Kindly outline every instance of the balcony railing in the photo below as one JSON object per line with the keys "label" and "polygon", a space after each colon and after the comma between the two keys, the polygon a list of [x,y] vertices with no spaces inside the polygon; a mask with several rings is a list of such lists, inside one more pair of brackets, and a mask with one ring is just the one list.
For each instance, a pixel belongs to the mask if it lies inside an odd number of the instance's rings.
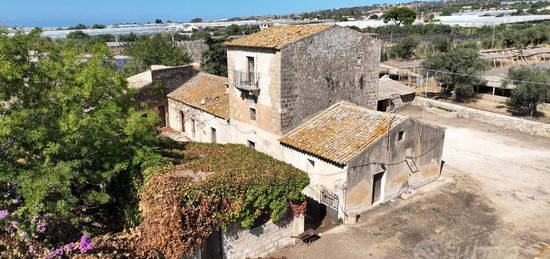
{"label": "balcony railing", "polygon": [[246,91],[258,91],[260,90],[259,86],[260,74],[258,73],[251,73],[239,71],[234,71],[233,75],[235,87],[241,90]]}

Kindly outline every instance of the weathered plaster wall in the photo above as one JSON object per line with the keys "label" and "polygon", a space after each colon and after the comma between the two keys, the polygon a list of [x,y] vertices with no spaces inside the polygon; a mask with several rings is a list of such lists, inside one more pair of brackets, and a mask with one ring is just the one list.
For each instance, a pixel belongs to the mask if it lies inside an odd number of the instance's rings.
{"label": "weathered plaster wall", "polygon": [[[262,130],[276,134],[280,134],[280,118],[279,114],[280,110],[280,53],[272,50],[268,50],[244,48],[236,48],[227,51],[228,57],[228,74],[229,80],[230,116],[231,120],[236,120],[248,124],[253,125]],[[259,83],[260,93],[256,100],[247,96],[240,90],[235,87],[235,72],[243,72],[247,71],[247,57],[254,57],[255,61],[255,71],[259,79]],[[256,120],[251,120],[250,115],[250,107],[256,108]]]}
{"label": "weathered plaster wall", "polygon": [[[212,128],[216,129],[216,142],[221,144],[232,143],[231,132],[232,132],[231,128],[226,120],[190,106],[172,99],[168,99],[168,126],[171,128],[180,132],[188,138],[194,141],[199,142],[212,143]],[[184,111],[185,121],[185,132],[182,132],[182,120],[180,111]],[[192,133],[192,120],[195,120],[195,134]]]}
{"label": "weathered plaster wall", "polygon": [[231,127],[232,143],[247,145],[249,140],[255,143],[255,148],[257,151],[265,153],[279,160],[283,160],[282,155],[282,148],[279,141],[280,135],[275,134],[261,129],[253,125],[241,122],[237,120],[230,120]]}
{"label": "weathered plaster wall", "polygon": [[339,100],[346,100],[375,110],[377,102],[378,72],[380,56],[380,45],[377,40],[346,28],[334,27],[313,35],[282,48],[281,65],[281,126],[284,133],[299,125],[306,118],[328,107]]}
{"label": "weathered plaster wall", "polygon": [[230,259],[253,258],[266,256],[274,252],[287,246],[295,244],[297,239],[291,237],[303,233],[304,229],[304,216],[296,216],[289,215],[277,222],[270,221],[258,227],[250,229],[244,229],[234,226],[227,232],[222,233],[222,245],[224,258]]}
{"label": "weathered plaster wall", "polygon": [[[417,120],[410,118],[393,127],[390,131],[368,146],[366,150],[350,161],[347,179],[347,188],[345,208],[348,213],[360,213],[365,211],[373,205],[372,196],[373,176],[378,173],[385,172],[382,182],[382,194],[380,203],[396,197],[409,188],[414,188],[439,178],[444,140],[444,129],[439,127],[422,123]],[[406,157],[412,157],[419,171],[414,174],[404,161]],[[403,140],[399,141],[398,135],[400,131],[405,131]],[[385,166],[379,164],[384,162]],[[370,163],[377,162],[377,164]]]}
{"label": "weathered plaster wall", "polygon": [[517,118],[510,116],[489,112],[457,105],[435,100],[420,97],[416,97],[413,104],[425,107],[441,107],[456,112],[458,117],[475,120],[500,127],[538,136],[550,137],[550,124],[543,123]]}

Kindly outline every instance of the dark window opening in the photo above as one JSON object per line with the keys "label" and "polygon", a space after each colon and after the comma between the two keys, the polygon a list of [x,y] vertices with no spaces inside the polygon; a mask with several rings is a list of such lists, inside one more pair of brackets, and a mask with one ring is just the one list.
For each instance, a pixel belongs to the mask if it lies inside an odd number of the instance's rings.
{"label": "dark window opening", "polygon": [[256,109],[254,108],[250,108],[250,119],[254,121],[256,120]]}
{"label": "dark window opening", "polygon": [[400,131],[398,134],[398,141],[402,141],[404,138],[405,132],[404,131]]}
{"label": "dark window opening", "polygon": [[312,159],[307,159],[310,167],[315,167],[315,161],[311,160]]}
{"label": "dark window opening", "polygon": [[361,91],[364,87],[364,76],[362,75],[359,80],[359,84]]}
{"label": "dark window opening", "polygon": [[255,142],[248,140],[248,147],[254,149],[255,149]]}

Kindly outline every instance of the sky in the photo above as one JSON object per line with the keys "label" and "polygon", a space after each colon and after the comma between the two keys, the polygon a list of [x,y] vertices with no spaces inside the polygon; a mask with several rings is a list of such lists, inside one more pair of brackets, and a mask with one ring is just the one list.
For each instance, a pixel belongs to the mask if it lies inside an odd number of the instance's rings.
{"label": "sky", "polygon": [[363,6],[378,3],[388,3],[403,2],[403,0],[277,0],[162,0],[0,0],[0,25],[7,26],[30,27],[52,27],[71,26],[81,23],[89,25],[98,24],[138,23],[151,22],[158,18],[164,21],[169,20],[181,22],[185,22],[198,17],[208,20],[247,16],[294,13],[344,7]]}

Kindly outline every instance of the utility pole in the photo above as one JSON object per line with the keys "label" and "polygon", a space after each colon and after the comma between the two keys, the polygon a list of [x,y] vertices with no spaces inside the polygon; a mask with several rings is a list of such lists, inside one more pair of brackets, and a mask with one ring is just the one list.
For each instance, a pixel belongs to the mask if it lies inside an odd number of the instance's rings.
{"label": "utility pole", "polygon": [[492,42],[491,49],[495,48],[494,47],[495,37],[496,23],[493,23],[493,29]]}

